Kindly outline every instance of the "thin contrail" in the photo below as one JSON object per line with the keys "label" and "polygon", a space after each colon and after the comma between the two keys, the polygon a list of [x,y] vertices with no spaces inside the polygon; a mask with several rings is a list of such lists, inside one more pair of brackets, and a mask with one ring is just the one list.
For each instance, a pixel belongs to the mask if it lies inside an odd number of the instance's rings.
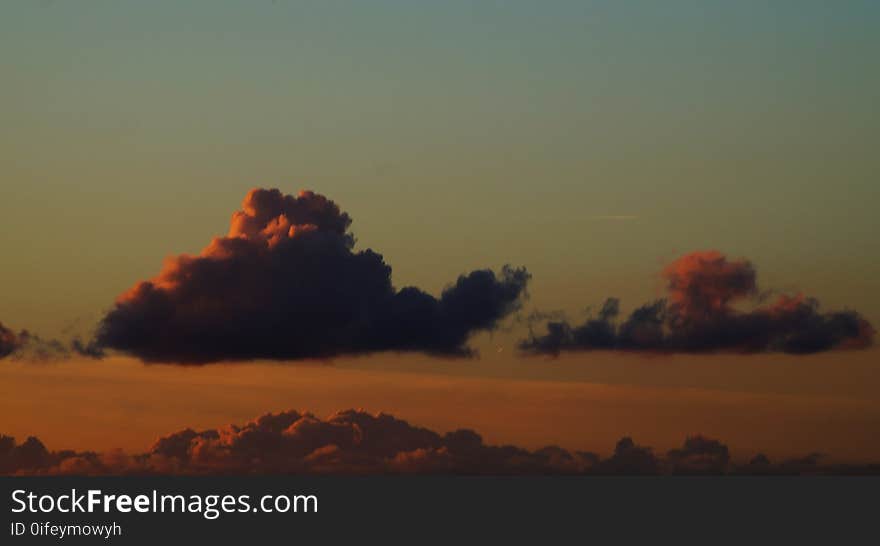
{"label": "thin contrail", "polygon": [[604,220],[623,221],[634,220],[639,217],[635,215],[595,215],[591,217],[595,220]]}

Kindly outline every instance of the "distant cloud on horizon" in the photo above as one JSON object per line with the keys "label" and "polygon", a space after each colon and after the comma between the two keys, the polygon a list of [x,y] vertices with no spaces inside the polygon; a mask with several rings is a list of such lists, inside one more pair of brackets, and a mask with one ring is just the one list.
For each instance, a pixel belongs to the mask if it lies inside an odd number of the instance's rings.
{"label": "distant cloud on horizon", "polygon": [[18,444],[13,437],[0,435],[0,475],[162,475],[381,474],[566,475],[761,474],[880,474],[879,464],[851,465],[826,464],[818,453],[774,463],[759,453],[746,462],[733,462],[727,445],[702,435],[688,436],[682,446],[661,455],[627,437],[620,438],[609,457],[552,446],[531,450],[511,445],[499,446],[485,444],[480,434],[465,428],[442,434],[410,424],[389,414],[346,409],[323,419],[306,412],[293,410],[263,415],[245,424],[198,431],[188,428],[160,437],[146,453],[50,451],[34,436]]}

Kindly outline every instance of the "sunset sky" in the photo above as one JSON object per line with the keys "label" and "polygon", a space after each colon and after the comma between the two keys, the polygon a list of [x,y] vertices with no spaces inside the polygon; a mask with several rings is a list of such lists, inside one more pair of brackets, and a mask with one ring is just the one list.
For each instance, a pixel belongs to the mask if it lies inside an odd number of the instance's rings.
{"label": "sunset sky", "polygon": [[0,359],[0,433],[38,436],[54,448],[143,450],[159,435],[186,427],[215,427],[290,407],[326,414],[348,407],[387,412],[432,429],[476,428],[490,442],[609,451],[623,434],[666,450],[697,431],[729,442],[735,454],[760,451],[787,456],[819,451],[847,460],[880,460],[880,351],[876,347],[809,354],[656,354],[604,351],[525,356],[518,349],[530,312],[562,311],[576,324],[609,297],[620,297],[621,317],[666,293],[665,267],[687,253],[712,249],[754,265],[759,290],[816,297],[823,311],[856,311],[876,328],[880,321],[880,243],[877,236],[880,4],[871,1],[725,2],[720,1],[376,2],[54,1],[11,1],[0,7],[0,218],[0,321],[7,327],[63,340],[90,334],[124,291],[159,274],[166,258],[199,252],[230,229],[230,219],[252,188],[276,188],[290,196],[305,188],[332,199],[351,218],[356,250],[374,249],[391,267],[394,287],[415,286],[436,297],[462,273],[509,264],[529,270],[528,299],[495,330],[470,339],[480,358],[452,359],[405,353],[196,366],[148,365],[118,351],[99,361],[77,356],[46,362]]}

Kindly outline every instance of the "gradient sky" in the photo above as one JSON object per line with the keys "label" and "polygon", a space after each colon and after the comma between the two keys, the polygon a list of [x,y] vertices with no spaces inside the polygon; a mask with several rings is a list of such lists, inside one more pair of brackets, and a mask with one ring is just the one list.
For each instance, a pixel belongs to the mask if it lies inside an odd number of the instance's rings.
{"label": "gradient sky", "polygon": [[[499,2],[286,2],[255,2],[11,1],[0,7],[0,238],[4,256],[0,275],[0,321],[51,336],[89,327],[124,289],[156,274],[165,256],[196,251],[227,229],[230,216],[251,186],[316,189],[352,215],[360,248],[376,248],[393,267],[397,286],[415,284],[435,293],[463,271],[506,263],[527,266],[534,276],[528,309],[563,309],[573,315],[613,294],[629,309],[660,294],[662,264],[685,252],[709,247],[754,261],[761,287],[805,292],[819,298],[826,308],[853,308],[880,324],[880,270],[877,211],[880,74],[880,4],[871,1],[815,2],[607,1]],[[478,375],[534,381],[573,381],[845,398],[873,403],[866,431],[875,425],[880,383],[871,365],[879,352],[811,356],[800,370],[790,357],[756,356],[743,368],[711,357],[671,357],[664,362],[604,355],[566,357],[555,363],[513,356],[517,331],[476,340],[484,359],[459,363],[378,357],[340,362],[346,368],[400,370],[416,362],[432,373]],[[4,381],[28,383],[28,374],[8,372]],[[338,401],[359,406],[356,395]]]}

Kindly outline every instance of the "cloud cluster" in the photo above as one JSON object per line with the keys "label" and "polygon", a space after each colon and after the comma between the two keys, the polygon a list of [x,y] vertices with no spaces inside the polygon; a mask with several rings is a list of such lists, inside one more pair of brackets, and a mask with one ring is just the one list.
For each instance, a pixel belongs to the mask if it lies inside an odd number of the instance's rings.
{"label": "cloud cluster", "polygon": [[374,414],[359,410],[340,411],[323,420],[309,413],[292,410],[263,416],[243,425],[197,431],[188,428],[159,438],[147,453],[131,455],[118,451],[103,453],[49,452],[35,437],[18,446],[11,437],[0,437],[0,474],[73,474],[78,475],[165,474],[212,475],[284,474],[376,474],[421,473],[501,474],[583,473],[599,459],[592,453],[572,452],[556,447],[549,447],[533,452],[517,447],[486,445],[477,433],[463,429],[443,434],[415,426],[387,414]]}
{"label": "cloud cluster", "polygon": [[746,464],[733,464],[726,445],[700,435],[688,437],[681,448],[669,451],[665,457],[656,455],[651,448],[638,445],[629,437],[622,438],[609,457],[552,446],[532,451],[520,447],[486,445],[478,433],[464,429],[442,434],[410,424],[387,414],[373,414],[359,410],[345,410],[323,419],[306,412],[290,411],[264,415],[244,425],[198,431],[186,429],[159,438],[148,452],[131,456],[121,451],[98,452],[48,451],[38,439],[31,437],[19,445],[9,436],[0,436],[0,474],[134,475],[165,475],[396,474],[404,473],[429,474],[527,475],[570,474],[612,475],[708,474],[880,474],[880,465],[826,465],[817,454],[776,463],[759,454]]}
{"label": "cloud cluster", "polygon": [[541,468],[546,458],[515,447],[486,446],[479,435],[469,430],[459,430],[442,435],[410,424],[387,414],[375,414],[347,409],[322,420],[311,414],[292,411],[265,415],[245,425],[198,432],[188,429],[159,439],[150,452],[148,461],[156,456],[161,461],[174,460],[183,471],[194,473],[376,473],[417,472],[520,473]]}
{"label": "cloud cluster", "polygon": [[106,348],[126,352],[144,360],[198,364],[227,360],[320,358],[383,351],[418,351],[440,355],[461,356],[471,354],[466,340],[477,331],[494,329],[503,318],[518,309],[530,277],[526,270],[505,266],[499,273],[482,269],[461,276],[437,298],[415,287],[393,288],[390,268],[374,250],[354,251],[355,239],[348,230],[352,219],[324,196],[306,190],[295,197],[276,190],[255,189],[248,192],[241,209],[233,215],[228,235],[214,239],[198,256],[184,255],[168,260],[157,277],[139,283],[120,296],[100,324],[94,340],[79,346],[84,352],[98,354]]}
{"label": "cloud cluster", "polygon": [[22,444],[17,444],[13,437],[0,434],[0,474],[4,475],[37,472],[53,467],[61,462],[64,458],[64,454],[51,454],[36,437],[28,437]]}
{"label": "cloud cluster", "polygon": [[667,283],[668,297],[639,307],[618,324],[619,301],[614,298],[607,299],[597,315],[576,326],[563,319],[546,321],[546,333],[539,335],[533,333],[519,345],[526,353],[555,354],[566,351],[613,350],[672,352],[781,352],[801,354],[848,348],[864,348],[870,345],[875,332],[867,320],[855,311],[821,312],[817,300],[801,296],[780,296],[773,303],[744,310],[737,307],[759,299],[755,268],[748,260],[731,260],[717,251],[703,251],[685,255],[664,268],[663,275]]}

